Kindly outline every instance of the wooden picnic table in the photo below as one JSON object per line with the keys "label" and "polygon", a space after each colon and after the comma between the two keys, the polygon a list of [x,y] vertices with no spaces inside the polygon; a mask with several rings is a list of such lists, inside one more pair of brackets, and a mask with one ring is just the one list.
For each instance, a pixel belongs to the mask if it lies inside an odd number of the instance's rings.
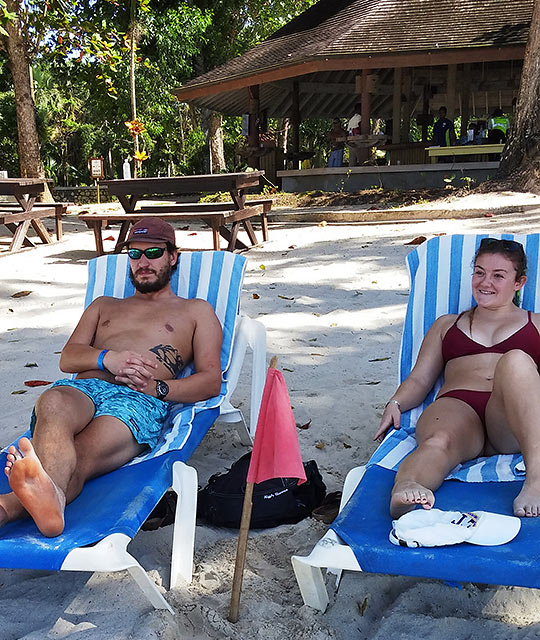
{"label": "wooden picnic table", "polygon": [[437,157],[469,155],[487,155],[501,153],[505,145],[492,143],[490,144],[482,144],[478,145],[468,144],[464,145],[443,147],[437,146],[427,147],[428,154],[432,163],[437,162]]}
{"label": "wooden picnic table", "polygon": [[44,191],[46,179],[40,178],[2,178],[0,182],[0,195],[15,197],[16,203],[0,202],[0,223],[6,226],[13,236],[9,249],[10,253],[19,250],[22,246],[35,247],[34,243],[27,235],[31,225],[43,243],[53,243],[50,235],[40,219],[55,216],[56,234],[58,241],[62,236],[62,214],[66,212],[67,203],[35,203],[37,196]]}
{"label": "wooden picnic table", "polygon": [[[120,252],[120,244],[126,239],[130,226],[142,218],[149,216],[160,217],[169,221],[184,221],[196,218],[202,220],[212,229],[214,250],[220,250],[220,237],[227,241],[227,250],[245,250],[260,244],[257,238],[250,219],[256,216],[260,217],[263,241],[268,239],[267,215],[271,208],[272,199],[246,200],[246,189],[257,187],[263,171],[169,177],[105,180],[100,183],[107,186],[109,194],[117,197],[125,212],[117,214],[105,213],[84,213],[78,217],[94,230],[97,255],[104,254],[102,234],[103,225],[113,222],[120,222],[121,226],[114,253]],[[202,194],[228,191],[231,197],[231,202],[195,203],[177,203],[174,198],[187,194]],[[246,244],[237,237],[241,226],[246,231],[250,244]],[[159,201],[162,196],[170,197],[172,201]]]}

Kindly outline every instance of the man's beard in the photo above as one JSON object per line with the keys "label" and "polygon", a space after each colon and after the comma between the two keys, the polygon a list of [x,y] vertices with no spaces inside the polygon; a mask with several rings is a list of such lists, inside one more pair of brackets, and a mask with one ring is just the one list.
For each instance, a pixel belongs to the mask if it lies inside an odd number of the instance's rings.
{"label": "man's beard", "polygon": [[130,269],[129,274],[130,279],[136,290],[141,293],[150,293],[159,291],[166,287],[170,280],[173,268],[170,264],[166,264],[160,271],[156,272],[156,279],[153,281],[147,281],[141,282],[136,279],[132,269]]}

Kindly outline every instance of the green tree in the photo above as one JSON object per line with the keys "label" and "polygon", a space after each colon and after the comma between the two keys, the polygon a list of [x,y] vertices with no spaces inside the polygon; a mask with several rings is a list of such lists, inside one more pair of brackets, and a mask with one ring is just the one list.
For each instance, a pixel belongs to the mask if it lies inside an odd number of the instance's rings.
{"label": "green tree", "polygon": [[540,0],[534,0],[532,18],[522,71],[520,87],[515,113],[511,127],[508,140],[503,150],[498,176],[503,178],[512,177],[516,187],[538,192],[538,183],[540,176],[540,103],[538,99],[540,91]]}

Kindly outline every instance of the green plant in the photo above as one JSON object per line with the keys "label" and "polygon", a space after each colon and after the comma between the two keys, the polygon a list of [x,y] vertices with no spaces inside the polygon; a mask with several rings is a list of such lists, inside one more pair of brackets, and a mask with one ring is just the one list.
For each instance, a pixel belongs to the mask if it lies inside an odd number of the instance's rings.
{"label": "green plant", "polygon": [[469,190],[476,184],[475,180],[469,176],[464,176],[459,179],[463,182],[466,189]]}

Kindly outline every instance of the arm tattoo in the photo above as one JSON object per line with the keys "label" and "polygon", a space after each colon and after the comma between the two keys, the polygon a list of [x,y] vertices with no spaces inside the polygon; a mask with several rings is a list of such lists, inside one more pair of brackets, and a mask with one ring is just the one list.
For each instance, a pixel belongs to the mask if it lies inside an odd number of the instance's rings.
{"label": "arm tattoo", "polygon": [[158,361],[162,363],[171,373],[175,378],[184,367],[183,359],[176,349],[170,345],[166,345],[160,344],[148,350],[156,355]]}

